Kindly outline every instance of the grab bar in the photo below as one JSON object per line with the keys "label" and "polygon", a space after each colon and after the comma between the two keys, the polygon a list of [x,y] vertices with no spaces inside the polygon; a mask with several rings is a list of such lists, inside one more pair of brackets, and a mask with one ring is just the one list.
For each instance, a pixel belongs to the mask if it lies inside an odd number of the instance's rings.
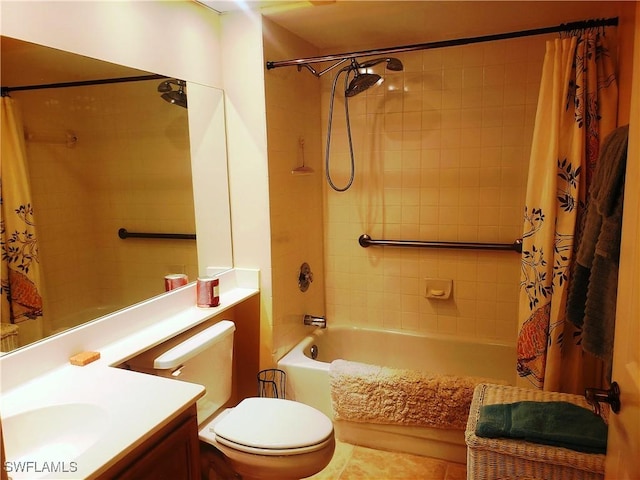
{"label": "grab bar", "polygon": [[120,228],[118,231],[118,235],[121,239],[132,238],[145,238],[168,239],[192,240],[196,239],[196,234],[163,233],[143,233],[129,232],[124,228]]}
{"label": "grab bar", "polygon": [[409,240],[375,240],[366,234],[362,234],[359,238],[359,244],[364,248],[371,246],[409,247],[426,248],[472,249],[491,250],[507,250],[514,251],[522,253],[522,239],[517,239],[511,244],[483,243],[449,242],[407,241]]}

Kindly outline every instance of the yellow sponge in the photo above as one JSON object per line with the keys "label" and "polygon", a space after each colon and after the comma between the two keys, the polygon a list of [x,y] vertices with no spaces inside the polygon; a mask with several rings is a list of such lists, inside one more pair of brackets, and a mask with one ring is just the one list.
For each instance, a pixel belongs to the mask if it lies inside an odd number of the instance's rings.
{"label": "yellow sponge", "polygon": [[72,356],[69,360],[72,365],[84,366],[100,358],[100,353],[98,352],[85,351]]}

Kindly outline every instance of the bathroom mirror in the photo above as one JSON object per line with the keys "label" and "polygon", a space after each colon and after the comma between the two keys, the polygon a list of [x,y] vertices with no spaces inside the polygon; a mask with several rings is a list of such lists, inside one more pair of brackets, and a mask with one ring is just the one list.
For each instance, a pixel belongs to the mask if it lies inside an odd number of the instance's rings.
{"label": "bathroom mirror", "polygon": [[[76,85],[83,81],[101,79],[126,79],[154,74],[4,36],[1,41],[1,83],[3,87],[68,83],[74,85],[55,88],[10,91],[10,95],[19,106],[22,113],[42,272],[43,318],[18,323],[21,346],[79,325],[164,292],[164,275],[183,272],[192,281],[208,272],[208,268],[224,269],[232,267],[224,121],[223,94],[221,90],[192,83],[185,79],[188,108],[165,101],[168,78],[113,82],[97,85]],[[120,238],[119,229],[134,233],[197,235],[197,240],[180,238]],[[177,80],[169,86],[176,93],[179,87]]]}

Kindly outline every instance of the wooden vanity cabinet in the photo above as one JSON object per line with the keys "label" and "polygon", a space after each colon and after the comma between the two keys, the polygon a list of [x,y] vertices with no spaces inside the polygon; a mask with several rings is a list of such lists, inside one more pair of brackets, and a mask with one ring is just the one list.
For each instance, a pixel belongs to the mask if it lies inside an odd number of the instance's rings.
{"label": "wooden vanity cabinet", "polygon": [[100,479],[139,480],[198,480],[200,476],[199,445],[196,408],[195,404],[183,412],[176,418],[163,427],[144,443],[137,447],[132,452],[109,469]]}

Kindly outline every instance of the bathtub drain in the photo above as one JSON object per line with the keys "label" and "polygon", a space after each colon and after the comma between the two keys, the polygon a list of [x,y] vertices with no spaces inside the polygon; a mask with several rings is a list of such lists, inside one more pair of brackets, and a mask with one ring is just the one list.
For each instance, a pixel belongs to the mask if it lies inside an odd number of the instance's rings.
{"label": "bathtub drain", "polygon": [[318,348],[316,344],[312,345],[310,350],[311,356],[311,357],[313,360],[317,359],[318,355]]}

